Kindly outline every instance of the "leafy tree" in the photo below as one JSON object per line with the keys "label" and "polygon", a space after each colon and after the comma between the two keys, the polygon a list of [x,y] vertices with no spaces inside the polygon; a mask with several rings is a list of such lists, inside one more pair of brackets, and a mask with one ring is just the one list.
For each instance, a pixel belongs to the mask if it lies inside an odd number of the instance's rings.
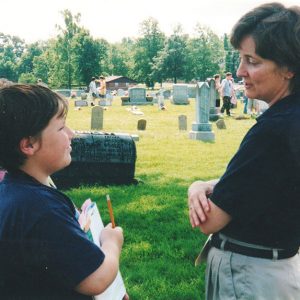
{"label": "leafy tree", "polygon": [[91,77],[102,73],[101,61],[104,60],[107,55],[108,48],[108,44],[106,40],[100,39],[94,40],[90,35],[88,31],[82,28],[74,35],[72,43],[73,55],[72,61],[74,72],[74,76],[77,80],[77,84],[85,83],[87,86],[90,81]]}
{"label": "leafy tree", "polygon": [[225,70],[232,73],[234,78],[236,78],[236,71],[238,67],[239,63],[239,52],[233,48],[229,41],[229,39],[227,35],[225,34],[223,39],[224,49],[226,53],[225,62]]}
{"label": "leafy tree", "polygon": [[27,73],[22,73],[19,77],[18,81],[21,83],[25,83],[32,84],[36,83],[36,78],[34,74],[29,72]]}
{"label": "leafy tree", "polygon": [[20,59],[18,66],[18,70],[19,74],[28,73],[32,73],[33,71],[33,61],[35,57],[40,56],[43,52],[45,45],[41,42],[37,42],[32,44],[27,45],[27,46]]}
{"label": "leafy tree", "polygon": [[185,76],[186,80],[196,79],[197,80],[204,81],[206,78],[211,77],[216,73],[219,73],[221,64],[224,58],[224,54],[221,39],[211,30],[207,27],[204,27],[197,23],[196,30],[196,37],[189,40],[187,54],[188,58],[187,64],[188,68],[185,70],[187,71]]}
{"label": "leafy tree", "polygon": [[172,78],[174,83],[177,83],[177,78],[182,78],[185,72],[186,56],[186,48],[188,36],[183,34],[181,25],[177,25],[174,29],[173,33],[167,40],[163,49],[159,52],[157,57],[154,58],[154,63],[152,67],[153,73],[152,71],[153,77],[156,81],[162,82],[163,79]]}
{"label": "leafy tree", "polygon": [[134,41],[128,38],[128,39],[124,38],[121,43],[115,43],[110,45],[107,58],[105,61],[104,70],[106,72],[109,74],[114,75],[126,76],[130,77],[131,76],[130,72],[133,68],[134,62],[132,54],[134,50]]}
{"label": "leafy tree", "polygon": [[74,67],[72,63],[73,56],[74,50],[72,46],[74,36],[80,31],[79,23],[81,15],[79,14],[73,16],[69,10],[64,10],[62,13],[64,20],[65,26],[63,27],[57,25],[57,29],[59,30],[59,34],[57,40],[55,44],[54,51],[56,51],[56,57],[57,59],[56,64],[60,65],[60,71],[56,73],[60,79],[62,83],[66,83],[68,88],[71,88],[74,75]]}
{"label": "leafy tree", "polygon": [[24,51],[25,47],[25,42],[18,37],[9,35],[5,35],[4,33],[0,33],[0,76],[16,82],[18,79],[18,71],[17,66]]}
{"label": "leafy tree", "polygon": [[134,70],[135,78],[137,81],[146,83],[146,87],[154,87],[154,79],[152,76],[152,66],[154,62],[154,58],[157,56],[159,51],[163,48],[164,44],[165,36],[159,28],[157,20],[153,18],[149,18],[141,23],[141,29],[140,29],[142,37],[137,40],[134,58],[135,62]]}

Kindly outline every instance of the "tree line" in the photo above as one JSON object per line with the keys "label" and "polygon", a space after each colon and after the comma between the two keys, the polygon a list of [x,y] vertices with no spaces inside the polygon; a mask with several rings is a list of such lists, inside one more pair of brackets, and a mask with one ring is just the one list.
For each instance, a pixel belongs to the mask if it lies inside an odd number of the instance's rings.
{"label": "tree line", "polygon": [[6,78],[14,82],[31,83],[36,83],[37,78],[40,78],[52,88],[57,88],[88,85],[92,76],[101,74],[107,76],[113,75],[126,76],[151,88],[156,83],[161,83],[168,80],[177,83],[178,80],[186,82],[195,81],[203,81],[217,73],[223,74],[224,72],[229,71],[235,74],[239,61],[238,52],[231,47],[228,36],[219,37],[207,27],[197,24],[193,38],[184,33],[180,24],[174,28],[172,34],[168,37],[160,30],[158,21],[153,18],[146,19],[140,25],[140,36],[136,38],[124,38],[118,43],[109,43],[104,39],[93,38],[87,29],[80,25],[81,14],[72,15],[69,10],[65,10],[61,13],[64,20],[63,26],[56,25],[57,37],[44,41],[39,41],[28,45],[22,39],[18,37],[0,33],[0,78]]}

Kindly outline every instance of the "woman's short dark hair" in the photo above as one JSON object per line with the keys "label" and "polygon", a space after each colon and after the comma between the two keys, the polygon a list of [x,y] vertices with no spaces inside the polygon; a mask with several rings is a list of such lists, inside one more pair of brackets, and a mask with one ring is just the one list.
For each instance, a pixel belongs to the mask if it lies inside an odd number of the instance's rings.
{"label": "woman's short dark hair", "polygon": [[246,14],[237,22],[232,31],[230,41],[234,48],[239,49],[242,41],[245,37],[250,35],[254,40],[256,47],[256,53],[263,58],[271,60],[281,67],[286,67],[291,71],[295,73],[295,75],[291,82],[291,87],[292,91],[300,91],[300,7],[298,6],[287,8],[279,2],[264,4],[252,10]]}
{"label": "woman's short dark hair", "polygon": [[14,84],[0,89],[0,167],[9,171],[17,169],[24,163],[26,156],[20,151],[19,146],[20,141],[25,137],[34,137],[38,138],[41,133],[47,126],[50,120],[56,115],[63,117],[67,114],[68,105],[65,99],[58,94],[43,86],[37,85],[32,85]]}

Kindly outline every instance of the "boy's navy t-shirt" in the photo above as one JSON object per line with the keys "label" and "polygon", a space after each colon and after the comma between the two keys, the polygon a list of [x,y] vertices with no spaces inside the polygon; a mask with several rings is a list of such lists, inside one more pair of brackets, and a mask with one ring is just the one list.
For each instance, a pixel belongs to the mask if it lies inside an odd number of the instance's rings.
{"label": "boy's navy t-shirt", "polygon": [[41,184],[23,172],[19,171],[12,173],[8,173],[0,184],[0,296],[4,299],[91,299],[91,297],[82,295],[74,291],[75,286],[92,273],[101,265],[104,259],[104,254],[93,242],[89,241],[86,235],[81,229],[77,220],[75,207],[68,197],[55,189]]}

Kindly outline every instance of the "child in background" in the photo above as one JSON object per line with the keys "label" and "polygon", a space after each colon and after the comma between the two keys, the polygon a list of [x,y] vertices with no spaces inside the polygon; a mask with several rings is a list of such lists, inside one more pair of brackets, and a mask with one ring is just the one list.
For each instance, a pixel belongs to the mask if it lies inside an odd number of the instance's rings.
{"label": "child in background", "polygon": [[71,140],[74,133],[64,124],[68,108],[66,101],[59,95],[44,86],[15,84],[0,89],[0,167],[8,171],[4,179],[0,184],[0,294],[3,299],[92,299],[92,295],[96,295],[102,293],[114,279],[119,269],[119,259],[123,242],[123,233],[120,227],[112,228],[111,223],[103,229],[100,240],[102,248],[98,248],[93,242],[89,241],[76,219],[76,211],[72,202],[67,196],[50,186],[48,178],[52,174],[70,164],[71,160]]}

